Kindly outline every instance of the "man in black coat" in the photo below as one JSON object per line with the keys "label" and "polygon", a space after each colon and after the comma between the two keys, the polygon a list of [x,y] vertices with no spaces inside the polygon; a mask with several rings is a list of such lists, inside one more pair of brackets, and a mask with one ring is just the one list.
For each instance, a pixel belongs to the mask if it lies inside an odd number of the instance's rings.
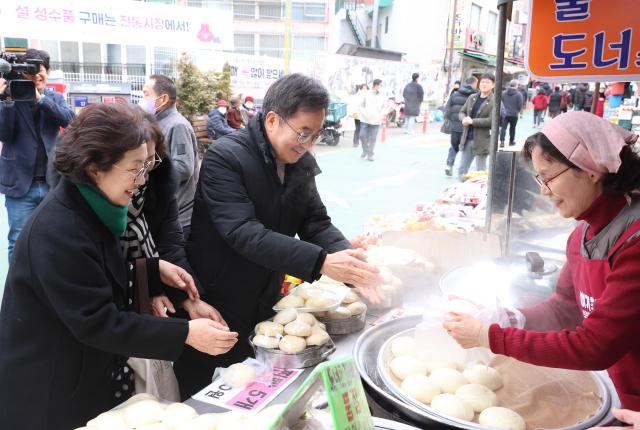
{"label": "man in black coat", "polygon": [[424,91],[421,85],[417,81],[419,77],[419,73],[412,73],[412,82],[406,85],[403,91],[403,96],[405,104],[406,124],[406,133],[414,133],[415,118],[420,115],[420,108],[424,98]]}
{"label": "man in black coat", "polygon": [[205,154],[196,193],[191,233],[187,243],[187,257],[205,289],[203,299],[219,310],[231,330],[239,332],[239,343],[228,353],[211,359],[191,348],[186,348],[174,367],[183,399],[189,397],[209,383],[215,368],[241,361],[254,354],[248,340],[257,323],[273,315],[272,308],[279,298],[280,287],[285,273],[312,282],[324,274],[334,279],[360,287],[367,287],[378,281],[378,270],[360,260],[361,256],[332,223],[316,187],[315,177],[321,171],[309,151],[320,135],[328,102],[328,92],[319,82],[300,74],[290,74],[276,81],[265,94],[262,112],[251,119],[247,127],[217,140]]}
{"label": "man in black coat", "polygon": [[476,88],[477,84],[477,77],[471,76],[465,80],[465,85],[452,93],[446,104],[445,111],[445,119],[449,120],[451,135],[450,146],[447,159],[445,171],[447,176],[451,176],[456,156],[459,151],[459,146],[463,131],[463,126],[459,118],[459,113],[469,96],[477,92]]}

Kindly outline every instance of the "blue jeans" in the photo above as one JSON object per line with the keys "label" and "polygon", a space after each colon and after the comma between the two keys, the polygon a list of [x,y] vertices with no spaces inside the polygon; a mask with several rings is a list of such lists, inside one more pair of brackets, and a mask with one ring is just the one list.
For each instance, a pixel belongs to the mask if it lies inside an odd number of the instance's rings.
{"label": "blue jeans", "polygon": [[462,136],[462,132],[452,131],[450,137],[450,146],[447,159],[447,167],[453,167],[454,165],[456,156],[459,151],[459,146]]}
{"label": "blue jeans", "polygon": [[410,133],[414,133],[414,131],[416,120],[416,116],[407,116],[406,119],[406,131]]}
{"label": "blue jeans", "polygon": [[22,229],[29,219],[32,213],[49,191],[49,186],[44,182],[36,182],[34,181],[26,195],[19,198],[10,197],[5,195],[5,206],[7,210],[9,223],[8,244],[8,252],[9,262],[11,262],[12,253],[16,241]]}
{"label": "blue jeans", "polygon": [[361,122],[360,127],[360,131],[359,135],[362,145],[363,155],[369,157],[373,157],[377,136],[379,125],[374,125]]}

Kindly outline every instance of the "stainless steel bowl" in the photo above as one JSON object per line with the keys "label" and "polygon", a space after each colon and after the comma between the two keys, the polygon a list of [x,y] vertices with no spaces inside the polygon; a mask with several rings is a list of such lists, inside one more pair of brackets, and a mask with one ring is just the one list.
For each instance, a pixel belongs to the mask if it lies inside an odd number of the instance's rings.
{"label": "stainless steel bowl", "polygon": [[330,335],[342,335],[354,333],[364,329],[366,322],[365,320],[366,316],[366,311],[361,314],[344,319],[333,319],[318,317],[318,321],[325,324],[327,333]]}
{"label": "stainless steel bowl", "polygon": [[[489,428],[474,423],[464,422],[436,414],[407,402],[396,395],[393,388],[381,373],[378,362],[380,352],[390,339],[397,335],[414,328],[421,322],[422,316],[408,316],[383,323],[370,328],[359,337],[355,345],[353,353],[356,365],[364,383],[368,395],[379,405],[383,407],[395,419],[399,419],[422,428],[462,428],[474,430],[485,430]],[[614,420],[609,413],[611,406],[620,407],[619,402],[610,381],[604,372],[591,372],[603,391],[603,404],[597,415],[585,422],[561,430],[582,430],[595,426],[608,425]]]}
{"label": "stainless steel bowl", "polygon": [[255,352],[256,359],[272,367],[288,369],[300,369],[314,366],[325,360],[336,350],[336,346],[331,339],[322,346],[311,346],[299,353],[289,353],[276,349],[270,349],[261,347],[254,345],[250,338],[250,342]]}

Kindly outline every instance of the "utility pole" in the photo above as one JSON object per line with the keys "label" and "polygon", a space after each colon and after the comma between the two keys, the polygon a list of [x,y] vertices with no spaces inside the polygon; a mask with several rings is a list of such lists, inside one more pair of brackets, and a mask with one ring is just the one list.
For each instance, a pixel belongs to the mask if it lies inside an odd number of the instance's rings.
{"label": "utility pole", "polygon": [[453,73],[453,60],[454,46],[456,31],[456,19],[458,4],[458,0],[453,0],[453,9],[451,23],[451,30],[449,43],[448,62],[448,70],[446,90],[445,96],[450,93]]}
{"label": "utility pole", "polygon": [[374,0],[373,5],[373,9],[372,26],[370,46],[372,48],[377,48],[377,46],[375,45],[377,37],[378,28],[379,4],[379,0]]}
{"label": "utility pole", "polygon": [[291,47],[291,32],[292,10],[292,4],[291,0],[285,0],[285,21],[284,44],[284,73],[289,75],[290,71]]}

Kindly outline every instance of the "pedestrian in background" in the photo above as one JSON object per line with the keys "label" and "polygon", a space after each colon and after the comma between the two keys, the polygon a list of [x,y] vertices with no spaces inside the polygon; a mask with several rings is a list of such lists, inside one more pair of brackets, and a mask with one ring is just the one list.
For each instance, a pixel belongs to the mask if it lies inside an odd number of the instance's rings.
{"label": "pedestrian in background", "polygon": [[522,107],[520,111],[519,118],[523,118],[524,111],[525,111],[527,107],[528,98],[528,91],[526,85],[518,85],[518,90],[522,96],[523,102]]}
{"label": "pedestrian in background", "polygon": [[208,117],[207,130],[209,138],[214,140],[228,134],[232,133],[236,130],[228,125],[226,117],[229,104],[226,100],[220,100],[216,101],[216,107],[209,112]]}
{"label": "pedestrian in background", "polygon": [[458,177],[462,181],[467,173],[475,156],[476,159],[476,170],[482,171],[487,169],[486,160],[489,153],[492,113],[494,102],[493,90],[495,83],[495,76],[490,73],[485,73],[480,78],[479,88],[481,92],[473,94],[469,97],[459,112],[459,117],[464,128],[460,144],[460,151],[462,151],[462,158],[458,172]]}
{"label": "pedestrian in background", "polygon": [[[0,139],[3,143],[0,161],[0,193],[5,195],[5,204],[7,211],[9,227],[8,240],[8,256],[10,262],[15,242],[31,214],[48,193],[50,187],[48,161],[61,127],[66,127],[75,115],[73,110],[68,107],[63,96],[55,92],[45,93],[46,84],[50,73],[50,58],[47,52],[29,48],[18,60],[23,63],[25,59],[36,59],[41,61],[38,71],[33,75],[24,73],[23,77],[35,83],[35,97],[32,102],[7,100],[0,102]],[[0,77],[0,94],[4,93],[8,82]]]}
{"label": "pedestrian in background", "polygon": [[548,99],[544,92],[541,88],[538,88],[536,96],[532,100],[533,105],[534,109],[534,127],[539,127],[543,120],[543,112],[547,109],[548,103]]}
{"label": "pedestrian in background", "polygon": [[509,146],[515,145],[515,136],[518,117],[523,105],[523,99],[521,94],[517,88],[517,80],[511,80],[509,88],[502,93],[502,104],[505,108],[506,114],[501,126],[500,135],[500,146],[504,147],[507,125],[509,128]]}
{"label": "pedestrian in background", "polygon": [[244,128],[245,121],[241,112],[240,107],[241,104],[240,99],[236,94],[230,98],[229,104],[230,103],[226,117],[227,119],[227,123],[231,128],[236,129]]}
{"label": "pedestrian in background", "polygon": [[358,147],[359,143],[361,124],[359,113],[359,107],[362,103],[364,96],[369,89],[366,84],[361,84],[356,86],[356,92],[353,97],[353,102],[349,105],[355,107],[351,114],[351,116],[354,120],[355,127],[353,139],[353,147]]}
{"label": "pedestrian in background", "polygon": [[446,162],[445,173],[447,176],[451,176],[460,144],[463,132],[463,127],[459,113],[469,97],[477,92],[477,78],[473,76],[469,76],[465,81],[464,85],[452,93],[447,101],[445,108],[445,120],[449,120],[450,138],[450,146]]}
{"label": "pedestrian in background", "polygon": [[[549,115],[552,119],[559,115],[562,110],[563,100],[563,96],[560,90],[560,86],[556,86],[553,91],[549,98],[548,107]],[[564,101],[565,106],[567,101]]]}
{"label": "pedestrian in background", "polygon": [[381,93],[382,85],[382,79],[374,79],[372,85],[372,89],[364,94],[360,105],[359,114],[361,123],[359,136],[362,144],[362,151],[361,158],[370,161],[374,161],[374,151],[379,127],[385,116],[385,108],[387,105],[387,98]]}
{"label": "pedestrian in background", "polygon": [[451,94],[452,96],[454,92],[461,88],[461,81],[457,81],[459,80],[455,81],[451,90],[449,97],[451,97]]}
{"label": "pedestrian in background", "polygon": [[254,98],[250,96],[246,96],[244,102],[241,107],[241,109],[244,115],[242,116],[246,115],[247,121],[248,122],[244,124],[246,125],[251,118],[256,115],[256,109],[254,103]]}
{"label": "pedestrian in background", "polygon": [[165,75],[151,75],[143,87],[144,97],[141,101],[141,105],[145,111],[156,116],[155,118],[163,132],[167,151],[171,158],[178,173],[180,186],[177,193],[179,210],[179,222],[182,227],[184,237],[188,237],[193,207],[194,196],[198,179],[199,169],[197,154],[197,138],[190,122],[181,114],[177,111],[176,106],[177,93],[175,83]]}
{"label": "pedestrian in background", "polygon": [[420,114],[420,108],[424,98],[424,91],[422,86],[417,81],[419,77],[419,73],[412,73],[412,82],[406,85],[403,91],[403,96],[405,104],[406,124],[406,133],[414,133],[414,129],[416,117]]}

